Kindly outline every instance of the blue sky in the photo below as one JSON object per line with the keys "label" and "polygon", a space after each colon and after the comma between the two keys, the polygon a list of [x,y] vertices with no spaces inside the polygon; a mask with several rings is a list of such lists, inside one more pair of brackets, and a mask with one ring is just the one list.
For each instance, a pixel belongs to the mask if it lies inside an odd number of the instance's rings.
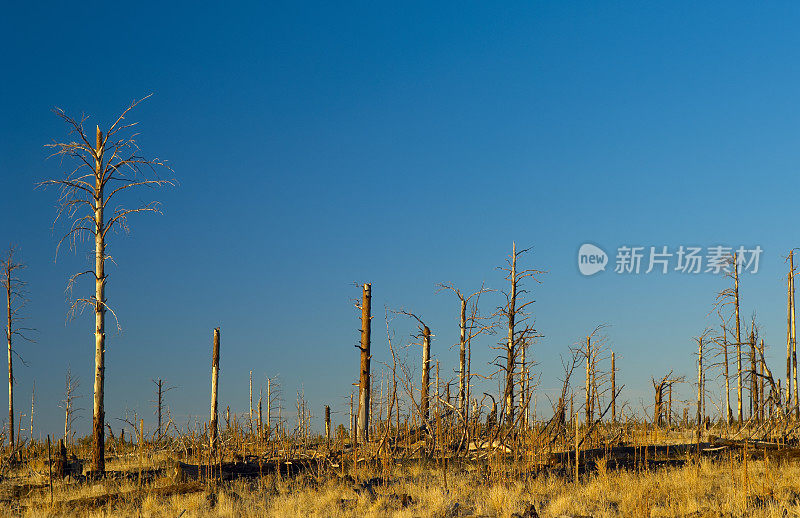
{"label": "blue sky", "polygon": [[[785,332],[785,254],[799,242],[791,219],[800,161],[797,93],[800,89],[800,8],[795,4],[608,2],[471,4],[457,3],[370,3],[136,4],[112,6],[86,2],[79,5],[6,4],[0,26],[4,72],[0,87],[0,166],[3,198],[0,245],[20,245],[29,284],[28,324],[39,329],[36,344],[18,344],[28,366],[17,368],[17,405],[26,412],[35,379],[37,431],[54,433],[63,423],[59,407],[67,364],[82,380],[80,433],[89,432],[93,350],[91,315],[68,321],[64,289],[68,276],[84,266],[89,245],[54,258],[61,225],[52,230],[56,193],[34,189],[35,183],[63,171],[42,146],[67,132],[50,110],[55,105],[105,125],[134,98],[156,94],[135,112],[145,153],[169,159],[180,185],[157,194],[165,215],[136,218],[131,236],[113,236],[108,298],[119,315],[124,332],[108,335],[106,416],[115,428],[128,410],[152,420],[153,378],[162,377],[175,387],[167,400],[178,424],[207,415],[211,329],[222,326],[221,402],[238,412],[247,408],[247,376],[280,375],[285,408],[293,409],[296,390],[303,388],[316,416],[330,403],[337,423],[346,418],[345,400],[357,375],[357,281],[374,283],[376,363],[387,360],[383,307],[404,308],[422,314],[435,333],[434,354],[450,378],[457,361],[457,302],[451,294],[436,294],[435,283],[450,280],[468,291],[486,285],[502,289],[501,265],[513,242],[533,247],[525,265],[549,271],[531,291],[537,328],[544,334],[532,351],[541,377],[539,405],[558,384],[559,354],[601,322],[619,360],[620,378],[632,411],[651,403],[650,378],[671,370],[693,377],[692,337],[714,322],[705,317],[726,280],[710,275],[579,275],[576,254],[582,242],[596,243],[611,253],[620,245],[762,246],[761,271],[742,281],[743,315],[756,312],[778,373]],[[474,364],[485,375],[497,336],[476,344]],[[395,319],[396,340],[406,342],[414,326]],[[487,295],[486,311],[500,303]]]}

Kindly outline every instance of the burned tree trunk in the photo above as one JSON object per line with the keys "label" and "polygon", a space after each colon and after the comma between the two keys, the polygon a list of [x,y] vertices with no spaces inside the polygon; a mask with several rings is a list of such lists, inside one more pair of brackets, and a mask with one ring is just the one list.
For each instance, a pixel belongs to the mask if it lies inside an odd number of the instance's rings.
{"label": "burned tree trunk", "polygon": [[730,426],[732,419],[732,411],[730,403],[730,388],[729,365],[728,353],[727,330],[723,324],[722,328],[723,334],[723,341],[722,345],[724,361],[724,373],[725,394],[723,400],[723,408],[726,413],[726,417],[725,417],[727,425]]}
{"label": "burned tree trunk", "polygon": [[508,422],[513,424],[514,420],[514,398],[515,346],[515,326],[517,289],[516,266],[517,255],[515,242],[512,246],[511,273],[510,274],[511,286],[509,298],[507,315],[508,329],[506,357],[506,368],[505,393],[504,397],[505,403],[505,415]]}
{"label": "burned tree trunk", "polygon": [[758,381],[756,367],[756,347],[754,331],[754,322],[749,338],[750,354],[750,360],[751,364],[750,371],[750,418],[757,420],[759,403],[758,396]]}
{"label": "burned tree trunk", "polygon": [[697,440],[699,445],[701,437],[702,415],[703,384],[703,346],[704,336],[700,336],[697,340],[698,344],[698,381],[697,404],[697,410],[696,414],[697,424]]}
{"label": "burned tree trunk", "polygon": [[464,298],[460,296],[460,329],[459,352],[459,396],[458,405],[459,411],[462,417],[466,418],[466,386],[467,382],[466,371],[466,338],[467,334],[466,323],[466,308],[467,304]]}
{"label": "burned tree trunk", "polygon": [[427,427],[429,419],[430,407],[430,397],[429,393],[430,383],[430,355],[431,333],[427,325],[422,324],[422,370],[421,397],[420,408],[422,424],[423,428]]}
{"label": "burned tree trunk", "polygon": [[733,257],[734,287],[734,307],[735,313],[736,335],[737,374],[737,417],[740,427],[743,422],[743,390],[742,367],[742,359],[741,348],[742,342],[741,337],[740,314],[739,284],[738,273],[738,259],[735,253]]}
{"label": "burned tree trunk", "polygon": [[330,408],[327,404],[324,409],[324,416],[325,432],[326,442],[330,444],[331,436],[330,410]]}
{"label": "burned tree trunk", "polygon": [[105,249],[104,188],[103,173],[103,163],[104,143],[101,130],[97,126],[96,133],[95,186],[96,195],[95,200],[94,218],[96,227],[95,238],[95,368],[93,411],[93,422],[92,471],[99,472],[105,472],[104,445],[104,390],[105,370],[104,366],[105,348],[105,288],[106,276],[104,272],[106,254]]}
{"label": "burned tree trunk", "polygon": [[586,394],[585,415],[586,425],[589,426],[593,420],[593,412],[592,389],[591,378],[592,360],[591,341],[591,337],[587,335],[586,346],[586,369],[585,390]]}
{"label": "burned tree trunk", "polygon": [[795,418],[800,420],[800,407],[798,395],[797,363],[796,338],[796,327],[795,323],[796,319],[795,298],[794,280],[793,251],[790,255],[790,262],[791,280],[790,284],[791,288],[791,329],[792,351],[792,380],[794,396],[794,402]]}
{"label": "burned tree trunk", "polygon": [[616,373],[615,364],[615,353],[612,352],[611,355],[611,405],[612,423],[616,423],[616,386],[615,371]]}
{"label": "burned tree trunk", "polygon": [[362,305],[360,355],[359,402],[358,406],[357,431],[356,441],[359,443],[366,443],[369,439],[370,382],[370,362],[371,356],[370,351],[371,329],[371,283],[363,284]]}
{"label": "burned tree trunk", "polygon": [[61,178],[43,181],[39,185],[54,185],[60,188],[58,215],[71,220],[71,227],[58,243],[68,241],[72,245],[89,236],[94,239],[94,268],[71,276],[68,285],[69,290],[84,274],[93,277],[95,282],[94,296],[87,298],[78,298],[73,301],[71,312],[79,311],[87,306],[92,306],[95,314],[95,361],[91,459],[91,472],[103,473],[105,469],[104,446],[105,314],[109,309],[105,296],[107,277],[105,272],[106,238],[109,231],[119,229],[127,230],[127,217],[133,213],[159,212],[155,202],[127,209],[120,205],[108,205],[115,196],[130,188],[155,187],[173,184],[170,180],[149,177],[148,172],[160,167],[168,168],[162,160],[142,158],[134,137],[122,137],[135,123],[126,123],[125,117],[140,101],[134,101],[109,128],[105,135],[97,126],[94,140],[84,128],[84,119],[75,120],[58,108],[55,113],[68,124],[72,133],[80,137],[70,142],[55,142],[45,146],[54,149],[53,156],[67,157],[78,165]]}
{"label": "burned tree trunk", "polygon": [[212,366],[211,381],[211,410],[209,432],[209,439],[212,452],[216,447],[216,443],[218,432],[218,384],[220,353],[220,328],[215,328],[213,332]]}

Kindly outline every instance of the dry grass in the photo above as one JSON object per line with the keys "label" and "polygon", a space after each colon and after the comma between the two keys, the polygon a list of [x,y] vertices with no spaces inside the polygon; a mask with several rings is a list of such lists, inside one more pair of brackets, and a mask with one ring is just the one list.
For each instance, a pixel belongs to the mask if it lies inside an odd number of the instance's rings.
{"label": "dry grass", "polygon": [[[584,478],[579,484],[552,475],[514,477],[498,466],[481,468],[474,466],[447,469],[447,488],[442,471],[437,465],[393,468],[386,484],[376,484],[367,488],[334,474],[317,479],[306,475],[290,479],[269,475],[257,480],[241,480],[217,485],[200,483],[177,485],[166,475],[140,487],[136,480],[95,482],[81,485],[60,482],[55,485],[53,507],[46,486],[30,489],[18,499],[4,501],[0,506],[0,514],[7,516],[141,516],[145,517],[278,516],[296,517],[315,516],[346,517],[376,516],[485,516],[508,517],[523,510],[532,502],[542,516],[655,516],[742,516],[775,517],[800,515],[800,464],[769,461],[748,461],[746,481],[743,463],[736,461],[712,461],[704,458],[700,463],[655,471],[607,471],[601,461],[596,472]],[[8,489],[10,484],[46,484],[46,476],[30,467],[4,480],[0,488]],[[179,488],[190,491],[184,494],[169,494]]]}

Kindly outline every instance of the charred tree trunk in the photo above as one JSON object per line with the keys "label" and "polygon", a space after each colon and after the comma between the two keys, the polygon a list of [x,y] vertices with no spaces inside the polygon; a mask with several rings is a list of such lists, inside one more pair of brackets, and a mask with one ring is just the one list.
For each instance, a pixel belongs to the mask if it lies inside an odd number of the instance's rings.
{"label": "charred tree trunk", "polygon": [[157,437],[159,441],[162,436],[162,411],[163,381],[159,378],[157,382]]}
{"label": "charred tree trunk", "polygon": [[[793,402],[791,390],[791,381],[793,377],[792,357],[793,349],[792,322],[792,312],[793,314],[792,301],[793,273],[791,262],[790,267],[787,277],[787,324],[786,357],[786,384],[785,407],[787,414],[791,411]],[[793,255],[793,250],[789,256],[791,261]]]}
{"label": "charred tree trunk", "polygon": [[430,407],[430,398],[429,394],[430,380],[430,350],[431,334],[430,330],[427,326],[423,326],[422,335],[422,370],[421,397],[420,408],[422,424],[423,428],[427,427],[429,419]]}
{"label": "charred tree trunk", "polygon": [[357,435],[356,440],[359,443],[366,443],[369,439],[370,386],[370,363],[371,355],[370,351],[371,329],[371,283],[363,284],[362,305],[360,355],[359,402],[358,409]]}
{"label": "charred tree trunk", "polygon": [[697,404],[697,440],[699,444],[701,438],[702,416],[702,407],[703,385],[703,337],[701,336],[698,340],[698,381]]}
{"label": "charred tree trunk", "polygon": [[754,330],[752,327],[749,339],[750,351],[750,360],[751,364],[750,369],[750,396],[750,418],[757,420],[759,403],[758,398],[758,381],[756,367],[756,354],[755,350],[756,348]]}
{"label": "charred tree trunk", "polygon": [[592,393],[591,374],[592,360],[591,341],[591,337],[587,335],[586,344],[586,357],[585,390],[586,394],[585,413],[586,425],[589,426],[593,420],[593,410]]}
{"label": "charred tree trunk", "polygon": [[738,258],[734,253],[734,294],[736,333],[737,376],[737,418],[740,427],[743,422],[743,390],[742,367],[742,359],[741,348],[742,342],[741,338],[740,315],[739,285],[738,274]]}
{"label": "charred tree trunk", "polygon": [[796,338],[796,327],[795,323],[796,319],[795,298],[794,278],[793,255],[793,251],[790,255],[791,283],[791,322],[792,356],[792,369],[793,371],[792,380],[794,396],[794,402],[795,418],[800,420],[800,407],[798,395],[797,363]]}
{"label": "charred tree trunk", "polygon": [[508,325],[506,369],[505,392],[505,416],[509,424],[514,423],[514,394],[515,352],[515,327],[517,287],[516,270],[516,260],[517,258],[515,242],[512,245],[512,257],[510,278],[511,282],[511,288],[509,296],[507,313]]}
{"label": "charred tree trunk", "polygon": [[611,352],[611,357],[611,415],[612,423],[616,423],[616,388],[615,371],[616,373],[615,364],[615,353]]}
{"label": "charred tree trunk", "polygon": [[325,432],[326,441],[329,445],[331,438],[331,434],[330,411],[330,406],[326,405],[324,410]]}
{"label": "charred tree trunk", "polygon": [[211,410],[209,432],[209,439],[212,452],[216,447],[216,443],[218,432],[218,384],[220,353],[220,328],[215,328],[213,332],[212,366],[211,381]]}
{"label": "charred tree trunk", "polygon": [[726,412],[726,417],[725,417],[727,425],[730,426],[732,422],[732,409],[730,403],[730,385],[729,366],[728,351],[727,330],[723,324],[722,328],[723,334],[723,344],[722,344],[724,360],[724,374],[725,392],[723,404],[724,411]]}
{"label": "charred tree trunk", "polygon": [[105,370],[104,366],[105,350],[105,290],[106,276],[104,270],[106,256],[105,251],[105,231],[104,208],[105,204],[103,174],[103,159],[104,147],[102,133],[98,126],[96,130],[95,177],[96,181],[95,188],[94,222],[95,230],[95,341],[95,369],[93,411],[93,441],[91,470],[97,473],[105,472],[104,445],[104,388]]}
{"label": "charred tree trunk", "polygon": [[13,289],[12,285],[13,273],[13,252],[9,251],[8,257],[7,261],[3,263],[3,283],[6,289],[7,311],[7,323],[6,328],[8,359],[8,405],[9,419],[8,423],[9,431],[9,445],[13,449],[15,442],[13,392],[13,385],[14,381],[13,374],[13,364],[12,341],[13,330],[12,315],[12,295]]}
{"label": "charred tree trunk", "polygon": [[466,386],[467,382],[466,375],[466,336],[467,332],[466,327],[466,300],[460,296],[460,320],[459,365],[459,397],[458,406],[461,416],[466,419]]}

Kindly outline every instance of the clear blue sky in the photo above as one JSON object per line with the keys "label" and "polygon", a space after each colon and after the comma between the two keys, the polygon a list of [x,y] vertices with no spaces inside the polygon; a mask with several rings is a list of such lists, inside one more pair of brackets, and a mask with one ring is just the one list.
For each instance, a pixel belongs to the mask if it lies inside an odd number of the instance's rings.
{"label": "clear blue sky", "polygon": [[[106,125],[131,99],[156,94],[136,111],[144,152],[169,159],[181,185],[158,194],[165,215],[135,218],[131,237],[114,236],[108,295],[125,331],[108,335],[106,417],[116,429],[127,411],[137,411],[152,422],[153,377],[163,377],[174,387],[167,400],[178,423],[207,415],[211,329],[222,326],[221,402],[240,412],[247,407],[247,375],[280,374],[286,408],[292,409],[296,390],[302,386],[316,416],[330,403],[338,423],[345,417],[345,398],[357,376],[358,315],[351,302],[359,293],[352,282],[373,282],[375,311],[375,365],[387,360],[383,307],[404,308],[420,313],[435,332],[434,354],[450,377],[457,360],[457,302],[451,294],[435,294],[435,282],[452,281],[466,290],[503,286],[497,270],[514,242],[533,247],[526,264],[549,272],[532,291],[532,308],[542,337],[532,350],[541,374],[539,405],[557,385],[560,353],[599,323],[606,323],[632,410],[651,404],[650,377],[672,370],[693,377],[692,337],[713,321],[705,319],[716,292],[728,285],[712,275],[619,276],[608,271],[588,279],[579,275],[575,256],[581,243],[594,242],[612,253],[618,245],[762,246],[761,272],[742,280],[743,315],[757,312],[778,373],[785,332],[785,254],[800,243],[792,219],[799,182],[800,6],[794,3],[590,2],[451,3],[259,4],[248,5],[145,3],[118,5],[82,3],[71,5],[8,3],[0,23],[3,69],[0,93],[1,246],[17,243],[29,268],[28,325],[38,328],[37,343],[18,345],[29,366],[17,368],[17,404],[26,414],[34,379],[39,432],[57,432],[63,420],[59,407],[67,364],[81,377],[81,434],[90,430],[93,347],[91,315],[66,322],[65,284],[69,274],[84,268],[88,246],[53,259],[61,225],[52,230],[56,192],[34,190],[34,183],[63,171],[42,146],[67,131],[49,109],[56,105]],[[496,337],[476,344],[475,370],[485,374]],[[414,326],[395,320],[397,340],[406,342]],[[487,311],[500,302],[486,296]]]}

